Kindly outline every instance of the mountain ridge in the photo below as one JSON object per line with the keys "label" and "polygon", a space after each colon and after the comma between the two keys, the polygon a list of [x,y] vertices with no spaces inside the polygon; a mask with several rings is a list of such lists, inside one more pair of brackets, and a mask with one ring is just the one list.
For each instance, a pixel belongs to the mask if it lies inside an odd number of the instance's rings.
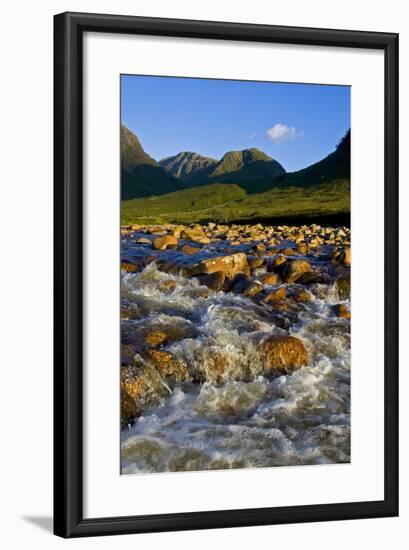
{"label": "mountain ridge", "polygon": [[350,131],[348,130],[333,152],[317,163],[296,172],[282,174],[270,181],[268,188],[256,193],[249,192],[238,183],[218,182],[184,189],[160,196],[154,196],[147,199],[136,199],[123,202],[121,210],[121,223],[203,223],[207,222],[228,223],[249,222],[253,220],[281,220],[303,220],[310,219],[316,222],[321,218],[325,220],[348,220],[350,212]]}

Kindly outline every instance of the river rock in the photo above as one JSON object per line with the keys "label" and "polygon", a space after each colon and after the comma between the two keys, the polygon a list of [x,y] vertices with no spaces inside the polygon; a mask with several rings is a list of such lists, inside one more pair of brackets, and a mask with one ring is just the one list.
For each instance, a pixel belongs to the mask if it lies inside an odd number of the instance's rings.
{"label": "river rock", "polygon": [[122,427],[126,427],[130,424],[133,424],[135,419],[140,413],[135,401],[125,390],[121,390],[121,423]]}
{"label": "river rock", "polygon": [[280,284],[281,280],[278,274],[274,273],[266,273],[259,277],[260,282],[267,285],[275,285]]}
{"label": "river rock", "polygon": [[336,316],[342,318],[349,320],[351,319],[351,314],[349,309],[348,308],[345,304],[338,304],[332,307],[333,311]]}
{"label": "river rock", "polygon": [[311,295],[308,291],[304,289],[301,289],[296,291],[293,297],[296,302],[301,303],[305,303],[311,301]]}
{"label": "river rock", "polygon": [[345,247],[342,256],[342,263],[347,266],[350,266],[351,264],[351,250],[349,247]]}
{"label": "river rock", "polygon": [[143,374],[140,366],[137,367],[134,365],[130,366],[124,367],[121,368],[121,392],[124,392],[134,399],[138,399],[142,398],[147,391],[147,381]]}
{"label": "river rock", "polygon": [[144,340],[149,346],[153,347],[157,347],[167,342],[167,336],[166,332],[158,330],[156,331],[152,331],[145,335]]}
{"label": "river rock", "polygon": [[172,248],[177,247],[178,243],[178,238],[173,235],[169,234],[161,237],[155,238],[152,244],[155,249],[163,251],[169,248]]}
{"label": "river rock", "polygon": [[262,266],[265,262],[264,258],[260,257],[253,257],[249,262],[249,266],[251,270],[257,269],[258,268]]}
{"label": "river rock", "polygon": [[254,296],[259,293],[263,290],[263,285],[258,281],[253,280],[242,274],[238,274],[231,283],[233,283],[232,292],[238,294],[242,294],[243,296],[250,297]]}
{"label": "river rock", "polygon": [[209,348],[201,364],[201,372],[197,373],[198,381],[207,381],[219,383],[226,373],[229,367],[229,358],[228,354],[220,350],[213,351],[211,348]]}
{"label": "river rock", "polygon": [[271,336],[263,341],[261,345],[261,352],[267,371],[275,373],[289,373],[300,367],[308,365],[310,361],[308,353],[302,341],[296,337],[288,336]]}
{"label": "river rock", "polygon": [[177,281],[170,279],[166,280],[164,280],[159,282],[158,287],[159,291],[164,293],[167,294],[171,293],[177,286]]}
{"label": "river rock", "polygon": [[146,355],[148,359],[158,371],[162,377],[173,379],[171,381],[181,382],[189,380],[189,373],[186,364],[179,359],[174,358],[171,352],[154,349],[147,349]]}
{"label": "river rock", "polygon": [[200,275],[196,276],[200,284],[206,286],[210,289],[216,292],[222,290],[225,280],[225,273],[222,271],[218,271],[208,274]]}
{"label": "river rock", "polygon": [[176,226],[172,228],[172,235],[179,239],[180,239],[181,235],[185,228],[184,226]]}
{"label": "river rock", "polygon": [[286,283],[293,283],[297,281],[302,275],[311,271],[311,266],[307,260],[292,260],[287,263],[283,271],[283,278]]}
{"label": "river rock", "polygon": [[317,270],[306,272],[297,279],[297,284],[307,285],[316,284],[325,284],[326,282],[325,278],[320,271]]}
{"label": "river rock", "polygon": [[[135,401],[138,416],[145,407],[155,405],[159,403],[160,399],[168,395],[169,390],[163,382],[162,378],[156,368],[152,366],[148,366],[142,362],[137,366],[125,367],[121,367],[121,395],[127,394]],[[132,405],[127,399],[127,407]]]}
{"label": "river rock", "polygon": [[151,245],[152,244],[152,240],[146,237],[142,237],[134,241],[138,244],[147,244]]}
{"label": "river rock", "polygon": [[201,248],[194,246],[188,245],[190,244],[184,244],[180,249],[181,252],[188,255],[193,255],[199,253],[201,250]]}
{"label": "river rock", "polygon": [[122,261],[121,264],[121,270],[126,272],[129,273],[135,273],[139,271],[138,265],[135,264],[127,261]]}
{"label": "river rock", "polygon": [[156,266],[158,270],[163,272],[165,273],[172,274],[174,275],[179,273],[180,267],[180,266],[176,261],[164,259],[161,258],[156,261]]}
{"label": "river rock", "polygon": [[265,244],[260,242],[255,244],[251,247],[251,250],[257,252],[262,252],[266,250],[266,248]]}
{"label": "river rock", "polygon": [[272,267],[274,271],[281,271],[284,269],[284,265],[287,263],[287,259],[286,257],[282,255],[279,255],[275,257],[272,262]]}
{"label": "river rock", "polygon": [[351,282],[349,277],[343,276],[341,276],[336,279],[335,283],[335,288],[337,292],[339,300],[346,300],[350,297],[351,287]]}
{"label": "river rock", "polygon": [[222,256],[218,256],[205,259],[198,263],[186,269],[190,275],[207,274],[213,273],[219,271],[223,271],[225,275],[228,279],[233,279],[238,273],[242,273],[249,275],[250,271],[246,255],[243,253],[234,253],[234,254]]}
{"label": "river rock", "polygon": [[200,226],[195,226],[192,228],[185,228],[181,233],[181,238],[185,240],[189,240],[201,244],[209,244],[210,240],[206,234]]}
{"label": "river rock", "polygon": [[297,244],[297,250],[298,254],[302,255],[306,255],[308,252],[308,246],[305,242],[301,242]]}
{"label": "river rock", "polygon": [[267,295],[263,300],[265,303],[278,302],[285,299],[287,296],[287,292],[285,288],[284,287],[280,287],[280,288],[274,290]]}

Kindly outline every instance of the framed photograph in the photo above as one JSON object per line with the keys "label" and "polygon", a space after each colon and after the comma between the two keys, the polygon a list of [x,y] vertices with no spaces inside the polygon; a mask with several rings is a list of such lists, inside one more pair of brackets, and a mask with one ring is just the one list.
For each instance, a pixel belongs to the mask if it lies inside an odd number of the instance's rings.
{"label": "framed photograph", "polygon": [[398,514],[398,42],[397,34],[72,13],[55,15],[55,494],[55,535],[70,537],[394,516]]}

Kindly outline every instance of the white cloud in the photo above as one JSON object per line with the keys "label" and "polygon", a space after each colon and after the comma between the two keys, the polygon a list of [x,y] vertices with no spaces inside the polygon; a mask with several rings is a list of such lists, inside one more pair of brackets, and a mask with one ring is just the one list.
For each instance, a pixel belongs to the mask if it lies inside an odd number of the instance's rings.
{"label": "white cloud", "polygon": [[251,133],[248,137],[249,140],[252,140],[256,138],[258,134],[258,132],[255,132]]}
{"label": "white cloud", "polygon": [[291,127],[281,123],[277,123],[272,127],[267,130],[266,136],[275,143],[278,144],[282,143],[283,141],[295,139],[304,135],[304,132],[296,129],[293,125]]}

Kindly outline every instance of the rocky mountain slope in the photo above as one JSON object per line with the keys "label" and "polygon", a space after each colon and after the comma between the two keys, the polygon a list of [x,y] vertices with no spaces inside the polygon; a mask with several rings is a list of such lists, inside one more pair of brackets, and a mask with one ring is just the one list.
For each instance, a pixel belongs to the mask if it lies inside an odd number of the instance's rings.
{"label": "rocky mountain slope", "polygon": [[164,170],[159,163],[146,153],[136,135],[123,125],[121,125],[121,135],[120,139],[121,147],[121,196],[122,200],[126,200],[141,197],[164,194],[182,189],[185,187],[182,182],[178,180]]}
{"label": "rocky mountain slope", "polygon": [[180,178],[183,182],[188,183],[193,181],[198,178],[202,181],[212,167],[217,164],[217,160],[205,157],[193,152],[182,152],[177,155],[160,160],[159,163],[166,171],[175,177]]}

